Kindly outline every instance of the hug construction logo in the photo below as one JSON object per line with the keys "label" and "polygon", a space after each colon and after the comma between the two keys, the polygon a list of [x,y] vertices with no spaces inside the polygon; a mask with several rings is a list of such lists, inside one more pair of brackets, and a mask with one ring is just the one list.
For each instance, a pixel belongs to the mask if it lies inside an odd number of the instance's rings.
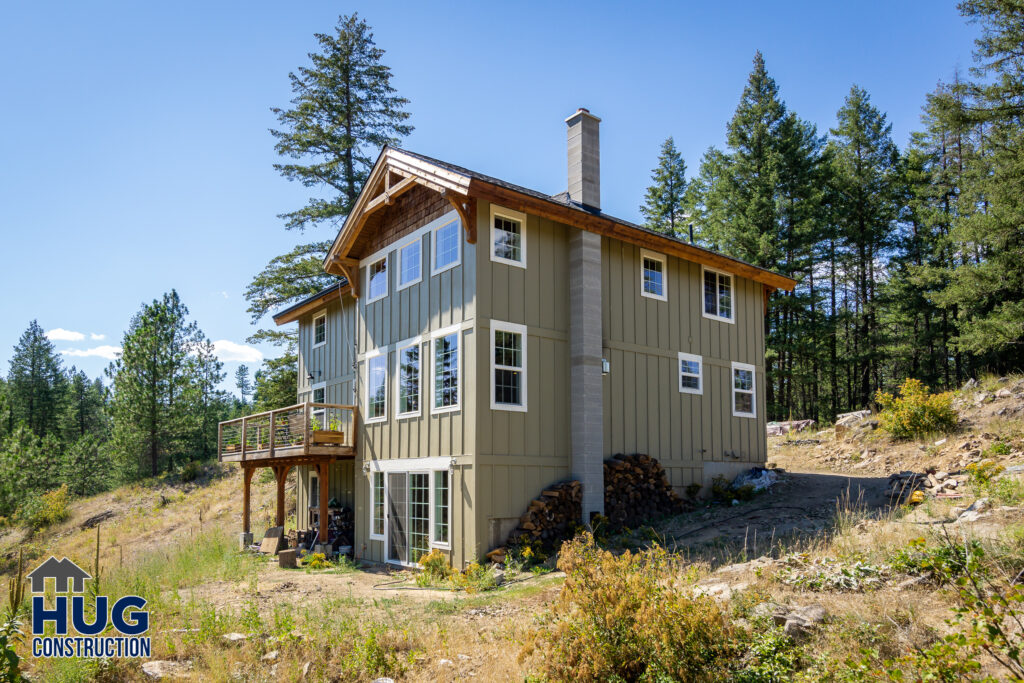
{"label": "hug construction logo", "polygon": [[[87,657],[92,658],[151,657],[151,639],[144,635],[149,629],[149,613],[142,610],[148,601],[138,596],[125,596],[118,598],[110,607],[108,595],[98,595],[86,602],[86,583],[93,577],[67,558],[59,560],[52,556],[27,575],[33,595],[31,602],[31,652],[34,657]],[[47,582],[52,579],[55,595],[52,608],[48,606],[45,594]],[[47,623],[55,625],[47,635]],[[117,635],[107,629],[112,626]]]}

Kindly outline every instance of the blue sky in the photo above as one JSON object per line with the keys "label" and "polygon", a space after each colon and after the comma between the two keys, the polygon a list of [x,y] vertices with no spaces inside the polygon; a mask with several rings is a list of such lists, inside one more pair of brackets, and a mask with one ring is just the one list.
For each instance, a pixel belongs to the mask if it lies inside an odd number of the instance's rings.
{"label": "blue sky", "polygon": [[0,309],[0,373],[5,374],[13,345],[33,317],[51,331],[67,362],[99,376],[140,304],[176,287],[205,333],[219,344],[230,374],[246,358],[251,366],[275,349],[244,344],[253,330],[242,293],[253,273],[304,236],[285,231],[276,215],[301,206],[310,193],[275,174],[270,107],[288,104],[288,72],[305,63],[315,32],[330,32],[339,14],[358,10],[372,26],[400,93],[409,98],[415,131],[405,147],[550,193],[565,190],[565,117],[583,105],[602,118],[602,205],[606,211],[634,221],[661,141],[672,134],[693,174],[705,148],[724,143],[725,126],[737,103],[755,51],[760,48],[788,106],[826,131],[853,82],[863,86],[888,117],[901,147],[918,124],[921,103],[936,83],[970,67],[975,31],[946,0],[847,3],[831,2],[432,3],[379,1],[372,3],[177,2],[21,3],[5,5],[0,27]]}

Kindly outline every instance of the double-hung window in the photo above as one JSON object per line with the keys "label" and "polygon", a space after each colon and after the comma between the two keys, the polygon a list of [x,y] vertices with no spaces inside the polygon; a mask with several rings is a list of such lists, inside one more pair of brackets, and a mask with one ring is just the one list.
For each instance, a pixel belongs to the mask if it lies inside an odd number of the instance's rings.
{"label": "double-hung window", "polygon": [[734,319],[733,310],[733,279],[731,275],[704,268],[703,273],[703,292],[704,296],[703,315],[709,318],[732,323]]}
{"label": "double-hung window", "polygon": [[667,258],[663,255],[642,248],[640,258],[641,264],[641,296],[667,301]]}
{"label": "double-hung window", "polygon": [[368,355],[366,359],[366,422],[378,422],[386,420],[387,412],[387,367],[388,353],[386,349],[378,350],[372,355]]}
{"label": "double-hung window", "polygon": [[324,313],[313,317],[313,348],[316,348],[326,343],[327,332],[326,317],[326,313]]}
{"label": "double-hung window", "polygon": [[755,366],[747,364],[732,362],[732,375],[733,415],[737,417],[756,417]]}
{"label": "double-hung window", "polygon": [[525,232],[526,218],[525,214],[505,209],[491,205],[491,260],[496,262],[526,268],[526,243]]}
{"label": "double-hung window", "polygon": [[367,269],[367,304],[383,298],[388,294],[388,290],[387,255],[370,264]]}
{"label": "double-hung window", "polygon": [[385,526],[385,501],[384,472],[374,472],[372,476],[372,513],[370,534],[370,538],[376,540],[384,540]]}
{"label": "double-hung window", "polygon": [[527,328],[523,325],[500,322],[491,320],[491,361],[492,383],[491,405],[492,409],[523,411],[527,409],[526,365],[527,355]]}
{"label": "double-hung window", "polygon": [[702,356],[679,352],[678,356],[679,360],[679,389],[680,393],[702,394]]}
{"label": "double-hung window", "polygon": [[447,547],[450,545],[450,511],[449,488],[449,470],[435,470],[433,474],[433,523],[431,539],[431,545]]}
{"label": "double-hung window", "polygon": [[421,348],[420,339],[416,338],[398,345],[397,358],[398,367],[397,376],[397,384],[398,418],[420,414],[421,360]]}
{"label": "double-hung window", "polygon": [[[326,418],[326,409],[322,407],[314,407],[312,411],[313,425],[314,429],[327,429]],[[322,404],[326,403],[326,383],[323,382],[312,386],[311,397],[311,402],[315,404]]]}
{"label": "double-hung window", "polygon": [[432,412],[437,413],[458,410],[460,406],[460,369],[459,365],[461,330],[456,327],[435,332],[432,342],[433,350],[433,395]]}
{"label": "double-hung window", "polygon": [[398,252],[398,290],[408,287],[421,281],[422,261],[421,249],[422,241],[418,235],[414,240],[402,247]]}
{"label": "double-hung window", "polygon": [[457,218],[432,230],[432,240],[433,266],[432,271],[434,275],[459,265],[460,261],[460,235],[461,225]]}

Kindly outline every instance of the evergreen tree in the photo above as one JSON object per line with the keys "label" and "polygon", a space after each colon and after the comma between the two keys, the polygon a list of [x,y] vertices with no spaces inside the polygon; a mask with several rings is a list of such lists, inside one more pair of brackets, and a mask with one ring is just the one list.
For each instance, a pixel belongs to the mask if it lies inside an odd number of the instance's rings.
{"label": "evergreen tree", "polygon": [[297,396],[297,356],[293,349],[289,349],[285,354],[278,358],[265,360],[262,368],[255,372],[253,411],[260,412],[270,410],[294,404]]}
{"label": "evergreen tree", "polygon": [[225,419],[229,406],[226,393],[218,388],[226,376],[223,370],[223,363],[216,357],[213,345],[206,337],[200,337],[195,345],[193,354],[190,358],[190,372],[194,394],[193,411],[196,419],[194,440],[191,454],[207,457],[215,453],[218,423],[221,419]]}
{"label": "evergreen tree", "polygon": [[249,374],[249,368],[243,364],[238,367],[235,373],[235,383],[240,395],[242,404],[246,404],[253,391],[253,387]]}
{"label": "evergreen tree", "polygon": [[56,433],[59,429],[59,421],[64,396],[65,382],[61,359],[57,354],[54,345],[46,337],[42,328],[33,320],[14,348],[8,376],[8,392],[13,422],[22,421],[39,437]]}
{"label": "evergreen tree", "polygon": [[67,484],[69,492],[77,496],[89,496],[104,491],[109,485],[109,462],[102,450],[102,442],[95,434],[87,433],[71,445],[62,463],[61,474],[62,483]]}
{"label": "evergreen tree", "polygon": [[74,443],[88,434],[103,436],[106,430],[105,403],[105,390],[100,379],[92,380],[83,372],[72,366],[67,376],[64,416],[62,420],[65,442]]}
{"label": "evergreen tree", "polygon": [[652,184],[647,189],[645,201],[640,210],[646,219],[646,224],[649,229],[675,236],[677,232],[684,229],[684,195],[686,190],[685,163],[675,146],[673,138],[669,137],[663,143],[659,154],[657,167],[652,170]]}

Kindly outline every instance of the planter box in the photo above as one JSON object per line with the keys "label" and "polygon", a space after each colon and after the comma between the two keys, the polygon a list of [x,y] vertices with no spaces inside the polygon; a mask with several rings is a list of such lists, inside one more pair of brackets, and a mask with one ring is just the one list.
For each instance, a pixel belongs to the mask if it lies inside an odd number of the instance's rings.
{"label": "planter box", "polygon": [[312,433],[312,441],[315,443],[345,445],[345,437],[344,432],[327,430],[314,430]]}

